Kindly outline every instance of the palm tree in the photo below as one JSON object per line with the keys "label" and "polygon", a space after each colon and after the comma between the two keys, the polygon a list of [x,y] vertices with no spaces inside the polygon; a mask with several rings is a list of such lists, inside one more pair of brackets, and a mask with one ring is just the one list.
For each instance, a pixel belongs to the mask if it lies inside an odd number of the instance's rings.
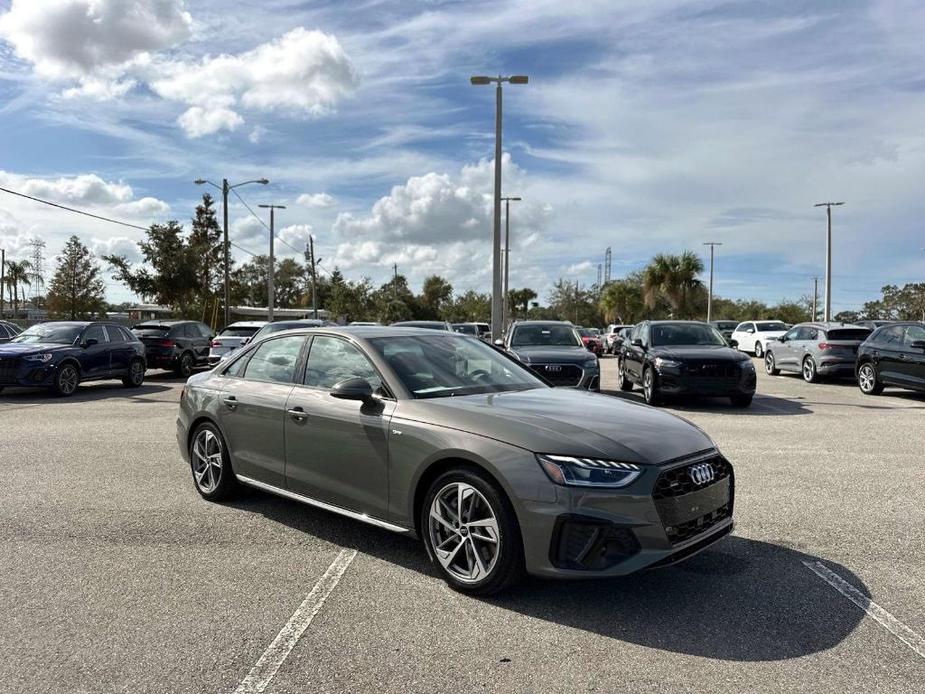
{"label": "palm tree", "polygon": [[655,307],[660,296],[664,297],[671,307],[674,316],[689,315],[692,296],[703,287],[703,283],[696,277],[704,270],[702,260],[692,252],[686,251],[680,255],[657,254],[643,272],[643,288],[645,304],[651,309]]}
{"label": "palm tree", "polygon": [[18,315],[19,301],[19,293],[18,289],[20,285],[24,285],[23,290],[23,300],[25,300],[25,287],[31,284],[28,271],[31,266],[29,262],[24,260],[19,262],[13,261],[7,261],[7,266],[6,281],[12,289],[13,315],[15,319]]}

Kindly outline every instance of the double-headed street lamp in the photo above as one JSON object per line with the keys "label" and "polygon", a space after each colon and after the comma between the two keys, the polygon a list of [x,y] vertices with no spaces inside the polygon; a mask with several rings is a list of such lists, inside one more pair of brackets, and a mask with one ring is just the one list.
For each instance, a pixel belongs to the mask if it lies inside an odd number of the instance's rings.
{"label": "double-headed street lamp", "polygon": [[528,84],[528,75],[517,75],[506,77],[499,75],[497,77],[483,76],[472,76],[470,80],[471,84],[478,86],[496,83],[496,111],[495,164],[493,230],[493,283],[491,324],[492,340],[501,339],[503,303],[502,299],[501,246],[500,218],[501,206],[501,169],[502,147],[502,84],[506,82],[513,84]]}
{"label": "double-headed street lamp", "polygon": [[832,290],[831,286],[832,278],[831,268],[832,254],[832,215],[831,208],[834,206],[839,206],[844,204],[844,202],[824,202],[813,205],[816,207],[826,207],[827,217],[826,259],[825,284],[824,321],[829,322],[832,318],[831,310],[832,302]]}
{"label": "double-headed street lamp", "polygon": [[229,185],[227,179],[223,179],[221,187],[206,179],[199,178],[193,182],[197,185],[209,184],[222,191],[223,206],[224,263],[224,325],[227,326],[230,322],[230,288],[229,255],[228,214],[228,195],[230,190],[252,183],[258,183],[266,186],[270,181],[264,178],[246,181],[235,185]]}
{"label": "double-headed street lamp", "polygon": [[275,217],[274,213],[276,209],[286,209],[284,205],[261,204],[257,206],[266,209],[270,209],[270,237],[267,286],[268,292],[268,319],[271,323],[274,319],[275,294],[274,289],[274,253]]}
{"label": "double-headed street lamp", "polygon": [[504,254],[504,270],[503,291],[502,314],[502,326],[505,330],[510,319],[509,274],[510,252],[510,201],[521,201],[522,197],[506,196],[501,198],[505,205],[505,231]]}
{"label": "double-headed street lamp", "polygon": [[710,246],[710,271],[709,288],[707,314],[707,322],[712,321],[712,309],[713,287],[714,265],[714,252],[715,246],[723,245],[722,242],[704,242],[703,245]]}

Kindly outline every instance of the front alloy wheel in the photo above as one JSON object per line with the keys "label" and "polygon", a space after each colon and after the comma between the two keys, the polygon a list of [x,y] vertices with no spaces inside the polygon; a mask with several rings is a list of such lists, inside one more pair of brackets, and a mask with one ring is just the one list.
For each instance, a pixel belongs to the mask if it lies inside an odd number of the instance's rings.
{"label": "front alloy wheel", "polygon": [[654,369],[650,367],[645,370],[643,377],[643,391],[645,402],[652,406],[658,406],[661,399],[655,376]]}
{"label": "front alloy wheel", "polygon": [[517,580],[523,572],[523,548],[513,509],[497,487],[476,470],[460,469],[444,474],[433,483],[426,498],[422,513],[421,525],[428,551],[446,581],[455,589],[475,595],[487,595],[504,589]]}
{"label": "front alloy wheel", "polygon": [[860,389],[864,394],[871,395],[879,395],[883,390],[883,386],[879,379],[878,375],[874,366],[870,363],[865,363],[859,368],[858,375],[858,382]]}
{"label": "front alloy wheel", "polygon": [[621,391],[629,392],[633,391],[634,385],[627,375],[625,367],[625,362],[623,359],[619,359],[618,364],[618,385]]}
{"label": "front alloy wheel", "polygon": [[780,372],[776,365],[774,356],[772,352],[768,351],[765,355],[764,360],[765,368],[767,375],[777,376]]}
{"label": "front alloy wheel", "polygon": [[80,378],[77,368],[73,364],[67,363],[60,367],[54,381],[54,391],[60,396],[70,396],[76,391]]}

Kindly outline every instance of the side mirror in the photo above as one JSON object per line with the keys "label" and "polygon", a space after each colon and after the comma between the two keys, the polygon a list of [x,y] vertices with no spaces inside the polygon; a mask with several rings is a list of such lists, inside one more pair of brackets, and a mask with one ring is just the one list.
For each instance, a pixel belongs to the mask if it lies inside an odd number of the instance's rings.
{"label": "side mirror", "polygon": [[360,378],[350,378],[339,382],[334,385],[331,391],[331,396],[339,399],[360,401],[366,403],[373,400],[373,389],[367,380]]}
{"label": "side mirror", "polygon": [[910,348],[915,349],[925,350],[925,340],[916,340],[910,343]]}
{"label": "side mirror", "polygon": [[98,344],[98,340],[94,338],[88,338],[81,343],[82,348],[88,348],[94,346]]}
{"label": "side mirror", "polygon": [[493,341],[493,345],[500,347],[504,347],[504,340],[500,339],[498,339]]}
{"label": "side mirror", "polygon": [[633,346],[638,347],[643,347],[643,343],[641,338],[634,338],[631,343]]}
{"label": "side mirror", "polygon": [[250,343],[252,339],[252,336],[248,336],[242,340],[241,345],[242,347]]}
{"label": "side mirror", "polygon": [[739,344],[737,340],[731,339],[728,342],[731,348],[737,348]]}

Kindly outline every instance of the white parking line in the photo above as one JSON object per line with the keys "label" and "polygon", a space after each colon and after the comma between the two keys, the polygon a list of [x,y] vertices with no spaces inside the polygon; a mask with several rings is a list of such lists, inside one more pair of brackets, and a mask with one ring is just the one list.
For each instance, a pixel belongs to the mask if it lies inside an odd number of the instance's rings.
{"label": "white parking line", "polygon": [[264,691],[324,603],[356,556],[357,551],[344,549],[338,555],[325,572],[251,670],[234,691],[234,694],[258,694]]}
{"label": "white parking line", "polygon": [[921,657],[925,658],[925,639],[907,626],[882,607],[867,597],[856,588],[818,561],[809,563],[804,560],[803,564],[848,599],[864,611]]}

